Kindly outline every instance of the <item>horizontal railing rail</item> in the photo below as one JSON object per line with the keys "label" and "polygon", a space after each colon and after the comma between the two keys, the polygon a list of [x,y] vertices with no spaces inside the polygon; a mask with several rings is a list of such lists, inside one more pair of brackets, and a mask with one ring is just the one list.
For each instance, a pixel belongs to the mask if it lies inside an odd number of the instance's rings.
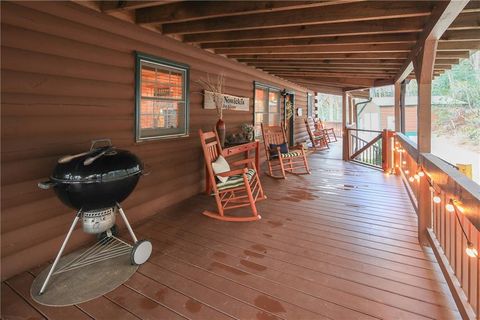
{"label": "horizontal railing rail", "polygon": [[[380,131],[350,128],[347,128],[349,151],[349,160],[357,162],[380,169],[383,168],[383,153],[382,155],[384,132]],[[365,135],[360,138],[360,134]]]}
{"label": "horizontal railing rail", "polygon": [[416,144],[403,134],[397,132],[395,136],[394,153],[394,166],[395,172],[401,175],[419,216],[419,237],[423,231],[435,254],[463,319],[477,319],[480,312],[480,265],[478,257],[478,252],[480,245],[480,187],[449,164],[431,153],[419,153]]}

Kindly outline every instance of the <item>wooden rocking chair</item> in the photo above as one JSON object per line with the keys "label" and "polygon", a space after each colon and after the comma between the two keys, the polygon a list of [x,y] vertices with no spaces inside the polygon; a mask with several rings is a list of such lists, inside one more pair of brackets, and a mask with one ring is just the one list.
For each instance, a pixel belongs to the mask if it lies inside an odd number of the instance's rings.
{"label": "wooden rocking chair", "polygon": [[[218,174],[214,173],[212,164],[222,153],[220,142],[216,132],[204,132],[200,129],[199,134],[206,164],[208,177],[218,209],[218,213],[206,210],[202,213],[209,217],[225,221],[251,221],[260,220],[261,216],[257,213],[256,202],[257,201],[266,199],[255,165],[255,160],[250,158],[233,162],[230,165],[234,167],[243,167]],[[252,216],[240,217],[225,215],[225,210],[243,207],[250,206],[252,211]],[[217,176],[228,177],[227,181],[221,182],[215,177]]]}
{"label": "wooden rocking chair", "polygon": [[329,140],[328,136],[325,132],[324,130],[315,130],[313,119],[309,117],[310,118],[305,118],[305,123],[306,127],[312,146],[315,151],[320,150],[329,149]]}
{"label": "wooden rocking chair", "polygon": [[[286,179],[285,173],[288,172],[294,174],[311,174],[304,149],[301,145],[296,147],[288,148],[285,129],[283,125],[279,126],[264,126],[262,122],[261,127],[268,167],[268,172],[265,173],[273,178]],[[276,145],[276,149],[271,149],[270,145]],[[283,154],[280,145],[284,145]],[[302,170],[299,173],[298,170]]]}
{"label": "wooden rocking chair", "polygon": [[329,128],[325,128],[323,123],[321,119],[316,119],[318,120],[314,120],[316,130],[324,132],[327,138],[329,143],[333,142],[337,142],[337,138],[333,127]]}

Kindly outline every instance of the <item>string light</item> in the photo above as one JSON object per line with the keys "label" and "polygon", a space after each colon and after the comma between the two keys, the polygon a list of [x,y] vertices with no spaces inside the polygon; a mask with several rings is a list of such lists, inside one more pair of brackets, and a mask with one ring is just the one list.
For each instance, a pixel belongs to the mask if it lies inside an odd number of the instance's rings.
{"label": "string light", "polygon": [[417,174],[415,174],[414,177],[417,181],[418,180],[420,179],[420,176]]}
{"label": "string light", "polygon": [[402,164],[405,165],[408,163],[404,160],[403,162],[402,160]]}
{"label": "string light", "polygon": [[405,172],[404,170],[405,174],[409,174],[409,170],[405,170]]}
{"label": "string light", "polygon": [[414,180],[414,177],[410,177],[407,179],[411,182],[415,181]]}
{"label": "string light", "polygon": [[[464,252],[471,258],[478,258],[478,251],[470,240],[465,231],[461,220],[458,213],[459,212],[463,214],[465,210],[461,205],[460,201],[454,199],[450,199],[448,204],[447,202],[445,207],[447,211],[451,213],[455,213],[458,223],[464,236],[467,241],[467,247]],[[427,176],[427,181],[429,184],[429,189],[434,195],[432,199],[435,204],[441,204],[441,198],[435,188],[433,182],[429,176]],[[425,172],[421,168],[414,176],[415,178],[419,177],[418,178],[426,176]],[[414,181],[411,176],[408,181]]]}
{"label": "string light", "polygon": [[473,258],[478,257],[478,252],[476,248],[474,246],[472,242],[468,241],[466,251],[466,253],[468,256]]}
{"label": "string light", "polygon": [[448,212],[450,212],[450,213],[455,211],[455,208],[452,203],[447,203],[445,207]]}

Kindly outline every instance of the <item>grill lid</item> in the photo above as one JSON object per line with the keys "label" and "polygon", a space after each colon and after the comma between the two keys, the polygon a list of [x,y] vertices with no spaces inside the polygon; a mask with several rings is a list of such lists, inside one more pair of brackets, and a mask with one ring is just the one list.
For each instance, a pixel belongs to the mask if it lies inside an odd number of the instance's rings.
{"label": "grill lid", "polygon": [[131,176],[141,174],[143,169],[143,165],[139,159],[131,152],[107,146],[95,149],[81,156],[76,157],[68,161],[64,162],[59,161],[56,166],[51,176],[53,182],[70,184],[75,183],[98,183],[115,181],[124,179]]}

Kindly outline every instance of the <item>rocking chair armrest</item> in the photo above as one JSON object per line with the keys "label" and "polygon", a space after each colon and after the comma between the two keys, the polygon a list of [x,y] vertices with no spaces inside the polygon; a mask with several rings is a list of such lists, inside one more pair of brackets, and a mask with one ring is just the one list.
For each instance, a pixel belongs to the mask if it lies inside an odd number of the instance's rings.
{"label": "rocking chair armrest", "polygon": [[240,160],[232,162],[231,165],[232,166],[239,166],[244,165],[253,164],[255,163],[255,159],[251,158],[247,158],[247,159]]}
{"label": "rocking chair armrest", "polygon": [[304,149],[302,145],[296,145],[289,148],[292,150],[302,150]]}
{"label": "rocking chair armrest", "polygon": [[232,170],[225,172],[217,174],[216,174],[217,176],[228,177],[237,175],[247,173],[248,171],[248,169],[245,168],[241,169]]}

